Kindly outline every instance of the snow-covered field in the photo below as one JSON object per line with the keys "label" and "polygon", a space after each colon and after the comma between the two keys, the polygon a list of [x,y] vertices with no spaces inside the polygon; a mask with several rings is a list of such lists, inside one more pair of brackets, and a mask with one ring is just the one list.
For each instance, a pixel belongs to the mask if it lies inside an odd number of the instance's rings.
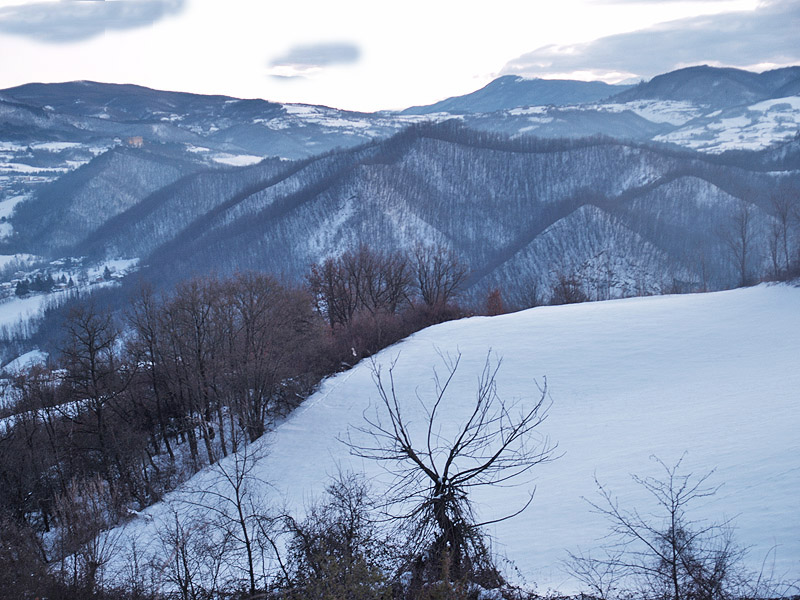
{"label": "snow-covered field", "polygon": [[585,109],[613,112],[621,112],[629,110],[654,123],[667,123],[678,126],[684,124],[692,119],[702,115],[702,108],[686,101],[652,100],[641,100],[624,103],[610,103],[591,105],[584,105]]}
{"label": "snow-covered field", "polygon": [[238,155],[225,153],[221,153],[212,157],[212,160],[219,163],[231,166],[248,166],[261,162],[266,157],[251,155]]}
{"label": "snow-covered field", "polygon": [[670,142],[692,149],[713,154],[733,150],[761,150],[777,142],[789,140],[795,136],[800,129],[800,97],[792,96],[764,101],[745,107],[740,107],[712,113],[705,117],[689,123],[673,132],[655,137],[656,141]]}
{"label": "snow-covered field", "polygon": [[[699,475],[716,468],[708,483],[723,485],[717,494],[689,515],[694,518],[735,519],[737,542],[749,548],[749,565],[760,570],[764,558],[778,576],[800,577],[800,331],[800,287],[765,286],[710,294],[640,298],[558,307],[542,307],[504,316],[472,318],[431,327],[380,353],[375,360],[384,369],[394,360],[397,391],[407,421],[421,427],[424,418],[417,398],[431,398],[433,368],[443,371],[440,353],[462,353],[462,361],[442,412],[455,424],[470,410],[478,375],[489,351],[502,358],[497,389],[502,399],[536,398],[545,375],[552,400],[549,417],[539,429],[558,445],[559,459],[534,469],[531,486],[485,490],[474,494],[481,516],[488,519],[517,508],[533,485],[537,486],[533,505],[516,519],[492,526],[496,549],[506,555],[539,590],[574,591],[578,586],[561,568],[567,550],[597,548],[608,527],[601,516],[593,513],[584,498],[597,499],[594,476],[618,495],[621,504],[648,512],[647,496],[631,481],[629,474],[662,476],[651,454],[672,465],[685,453],[685,469]],[[377,397],[368,361],[330,380],[271,435],[256,443],[269,451],[258,467],[259,475],[274,486],[264,490],[272,502],[302,510],[338,469],[363,469],[379,489],[387,477],[377,465],[351,458],[347,447],[337,439],[363,424],[363,413],[373,411]],[[127,525],[126,535],[138,539],[137,547],[157,548],[154,539],[168,510],[161,503]],[[192,489],[209,489],[211,474],[202,471],[190,482]],[[167,497],[177,507],[188,492],[179,491]]]}
{"label": "snow-covered field", "polygon": [[11,326],[19,322],[27,321],[40,315],[49,297],[65,293],[60,291],[49,294],[42,294],[21,298],[13,297],[0,302],[0,326]]}

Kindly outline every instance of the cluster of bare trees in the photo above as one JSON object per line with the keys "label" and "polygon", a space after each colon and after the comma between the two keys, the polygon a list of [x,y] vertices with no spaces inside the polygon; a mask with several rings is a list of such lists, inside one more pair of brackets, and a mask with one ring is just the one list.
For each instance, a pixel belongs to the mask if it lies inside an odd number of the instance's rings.
{"label": "cluster of bare trees", "polygon": [[139,364],[145,365],[147,394],[155,403],[155,431],[160,432],[166,451],[173,455],[169,442],[171,430],[186,436],[193,461],[211,463],[237,448],[238,430],[244,430],[249,442],[262,435],[269,418],[293,408],[304,391],[303,376],[309,372],[315,346],[312,339],[320,334],[309,300],[303,291],[285,287],[269,276],[257,274],[243,274],[227,280],[193,280],[178,286],[174,295],[159,300],[145,290],[133,304],[130,321],[134,335],[131,347]]}
{"label": "cluster of bare trees", "polygon": [[[307,288],[290,287],[265,274],[245,273],[226,279],[197,279],[186,281],[167,294],[141,287],[124,312],[113,312],[90,302],[73,307],[64,323],[60,356],[49,368],[35,367],[13,379],[7,397],[15,399],[0,427],[0,518],[15,525],[13,536],[28,535],[42,565],[89,543],[77,532],[84,528],[78,507],[89,496],[105,498],[101,530],[154,501],[197,470],[241,449],[262,435],[271,422],[296,407],[324,375],[342,368],[356,356],[369,354],[426,325],[429,317],[443,320],[466,273],[449,254],[433,248],[418,252],[418,264],[428,260],[438,270],[423,276],[408,257],[382,255],[363,248],[313,268]],[[85,590],[95,587],[99,558],[73,561],[71,583]],[[415,279],[434,292],[431,306],[417,299],[412,287]],[[416,304],[430,311],[422,318]],[[52,537],[53,528],[67,537]]]}
{"label": "cluster of bare trees", "polygon": [[466,282],[468,271],[452,252],[440,246],[419,245],[409,255],[399,252],[377,252],[361,244],[357,249],[345,252],[337,258],[330,258],[312,268],[308,281],[317,303],[318,310],[324,314],[331,328],[350,325],[358,315],[395,314],[411,306],[421,305],[435,315],[447,309],[457,298]]}
{"label": "cluster of bare trees", "polygon": [[[756,219],[755,205],[741,198],[732,216],[729,226],[721,231],[721,238],[729,253],[729,258],[736,272],[738,285],[744,286],[760,279],[782,280],[797,276],[800,271],[800,202],[791,189],[779,189],[771,195],[768,208],[770,214],[765,233],[760,229]],[[765,255],[768,259],[768,273],[761,266]],[[766,238],[766,249],[762,246]]]}
{"label": "cluster of bare trees", "polygon": [[467,280],[468,270],[451,251],[439,246],[419,245],[411,253],[393,252],[379,252],[362,245],[335,258],[330,258],[313,267],[308,277],[308,285],[319,313],[326,321],[343,354],[349,350],[355,359],[366,356],[425,326],[464,315],[457,302]]}
{"label": "cluster of bare trees", "polygon": [[[190,474],[260,436],[273,418],[286,413],[301,401],[321,375],[313,367],[323,346],[323,328],[305,291],[286,287],[266,275],[244,274],[225,280],[193,280],[162,296],[143,289],[123,317],[88,303],[74,308],[66,319],[60,360],[51,369],[36,368],[15,378],[10,391],[16,398],[13,414],[2,423],[0,446],[0,511],[37,541],[42,561],[75,554],[98,535],[80,509],[103,500],[103,521],[97,526],[103,530],[125,518],[127,511],[148,505]],[[74,563],[73,582],[93,588],[98,558]],[[54,527],[60,533],[56,538],[47,533]]]}
{"label": "cluster of bare trees", "polygon": [[[421,400],[427,417],[421,430],[410,428],[406,402],[395,391],[392,368],[385,379],[377,368],[373,369],[379,401],[375,419],[369,419],[347,444],[354,454],[384,463],[397,478],[394,486],[378,497],[363,476],[342,472],[330,482],[323,497],[308,506],[301,516],[264,501],[267,484],[259,475],[261,460],[268,460],[262,445],[253,444],[217,463],[200,477],[200,484],[182,492],[159,518],[157,551],[143,560],[135,587],[159,598],[168,589],[178,599],[273,597],[277,600],[311,599],[396,599],[473,598],[482,589],[497,589],[505,583],[470,501],[470,492],[479,487],[516,482],[537,465],[552,458],[554,446],[536,432],[545,419],[549,402],[545,388],[533,398],[507,402],[497,393],[496,376],[501,363],[488,356],[467,418],[447,434],[448,413],[456,399],[450,388],[461,362],[459,357],[445,357],[445,374],[435,377],[435,396]],[[87,545],[85,554],[98,558],[86,562],[76,549],[81,564],[105,565],[105,552],[89,552],[98,545]],[[509,518],[528,507],[530,499],[499,518]],[[119,539],[99,536],[107,548]]]}

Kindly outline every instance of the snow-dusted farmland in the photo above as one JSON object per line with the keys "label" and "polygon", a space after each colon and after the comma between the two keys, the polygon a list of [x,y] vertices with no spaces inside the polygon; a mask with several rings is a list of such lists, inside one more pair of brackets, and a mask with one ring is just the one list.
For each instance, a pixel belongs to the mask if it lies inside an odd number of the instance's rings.
{"label": "snow-dusted farmland", "polygon": [[[754,288],[709,294],[643,298],[558,307],[543,307],[500,317],[467,319],[430,328],[379,354],[376,363],[385,366],[396,359],[395,379],[406,417],[421,425],[422,416],[415,395],[429,397],[433,367],[442,368],[439,352],[464,355],[445,410],[454,423],[467,411],[488,350],[503,358],[497,386],[501,398],[537,397],[536,383],[546,375],[553,406],[540,431],[558,444],[560,458],[533,471],[537,490],[533,505],[516,519],[493,526],[497,549],[512,559],[531,584],[567,592],[578,587],[560,567],[567,550],[596,548],[607,527],[581,497],[595,498],[595,476],[618,495],[623,505],[650,508],[628,474],[660,475],[659,467],[648,457],[655,454],[670,465],[687,452],[684,465],[699,475],[716,467],[709,483],[724,484],[717,495],[690,516],[700,518],[735,518],[737,541],[751,547],[749,559],[753,568],[759,569],[766,555],[778,576],[800,577],[800,336],[800,287],[761,286]],[[336,439],[363,422],[362,415],[377,399],[368,362],[352,370],[333,378],[260,445],[268,446],[269,454],[258,466],[260,475],[275,486],[266,491],[276,503],[285,502],[299,510],[324,488],[327,478],[339,468],[365,469],[379,487],[384,475],[378,467],[351,459],[346,446]],[[486,519],[519,506],[529,487],[488,490],[474,497]],[[153,540],[167,509],[158,504],[129,524],[125,534],[138,539],[137,547],[157,548]],[[194,489],[209,488],[208,472],[202,472],[191,483]],[[185,491],[170,495],[174,502]]]}

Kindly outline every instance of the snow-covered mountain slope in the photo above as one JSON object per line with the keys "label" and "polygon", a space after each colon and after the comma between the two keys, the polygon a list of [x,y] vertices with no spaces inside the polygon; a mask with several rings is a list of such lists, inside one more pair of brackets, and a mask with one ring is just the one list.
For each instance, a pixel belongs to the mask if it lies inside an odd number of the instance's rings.
{"label": "snow-covered mountain slope", "polygon": [[[605,299],[641,295],[651,290],[666,294],[675,281],[691,281],[694,276],[686,269],[671,261],[666,253],[628,227],[624,222],[595,206],[587,204],[552,224],[500,266],[488,279],[489,288],[507,289],[506,282],[516,279],[538,284],[538,292],[542,297],[545,291],[553,288],[559,278],[573,278],[581,282],[585,292],[591,299]],[[581,236],[575,236],[576,231],[584,232]],[[525,294],[524,288],[516,293]]]}
{"label": "snow-covered mountain slope", "polygon": [[246,166],[266,157],[299,159],[386,138],[419,121],[441,121],[458,117],[470,128],[513,136],[572,138],[600,135],[627,140],[666,142],[706,152],[762,148],[790,138],[798,132],[797,84],[800,68],[782,69],[759,74],[731,69],[697,67],[665,74],[606,100],[602,100],[623,87],[594,82],[529,80],[514,76],[501,77],[480,90],[427,107],[396,113],[360,113],[333,108],[162,91],[131,85],[106,84],[86,81],[55,84],[29,84],[1,91],[0,104],[0,199],[20,195],[31,196],[47,183],[69,173],[106,150],[122,145],[145,149],[167,144],[173,154],[185,154],[183,161],[204,161],[210,166]]}
{"label": "snow-covered mountain slope", "polygon": [[800,96],[790,96],[783,98],[769,99],[747,106],[715,111],[686,123],[672,132],[656,136],[654,140],[672,143],[707,153],[718,153],[730,150],[760,150],[780,141],[791,139],[800,132]]}
{"label": "snow-covered mountain slope", "polygon": [[538,285],[539,301],[547,301],[558,275],[577,276],[591,299],[653,293],[724,288],[740,281],[725,239],[744,200],[751,213],[748,271],[756,277],[770,268],[767,237],[773,217],[772,199],[779,189],[798,189],[800,160],[793,142],[779,155],[769,152],[717,157],[655,145],[601,139],[567,140],[512,139],[465,128],[458,122],[418,125],[387,140],[299,161],[267,160],[247,167],[223,168],[171,152],[168,146],[114,149],[45,187],[31,199],[16,201],[6,223],[5,256],[26,253],[51,261],[64,257],[85,257],[96,264],[122,257],[140,259],[143,277],[166,288],[189,276],[250,270],[264,271],[302,281],[311,265],[361,243],[387,251],[409,251],[420,243],[436,243],[451,249],[471,271],[466,300],[484,301],[489,289],[500,288],[508,306],[531,307],[529,289]]}
{"label": "snow-covered mountain slope", "polygon": [[[770,195],[780,182],[796,187],[797,174],[776,169],[771,174],[740,167],[736,161],[709,160],[704,156],[606,140],[571,142],[530,142],[493,138],[446,123],[412,130],[385,142],[297,164],[282,176],[264,182],[260,189],[233,194],[221,187],[186,187],[187,194],[175,189],[169,199],[159,192],[143,203],[155,210],[146,213],[137,208],[118,215],[113,227],[101,228],[75,252],[79,255],[139,256],[155,278],[171,279],[213,269],[220,273],[253,268],[302,278],[309,265],[361,243],[377,248],[406,251],[419,242],[442,244],[452,249],[471,270],[470,291],[485,298],[486,290],[498,285],[509,296],[518,293],[523,271],[548,294],[553,275],[587,269],[597,272],[600,260],[618,283],[611,287],[649,293],[669,289],[688,291],[737,283],[722,235],[730,227],[741,197],[752,203],[754,248],[748,269],[763,271]],[[546,229],[584,206],[589,218],[575,218],[560,227],[551,242],[535,241]],[[531,243],[536,265],[527,259],[492,274]]]}
{"label": "snow-covered mountain slope", "polygon": [[[608,526],[583,499],[596,499],[595,477],[618,496],[622,505],[649,512],[647,497],[628,474],[662,476],[653,454],[671,466],[685,454],[685,469],[699,475],[716,468],[708,484],[724,486],[688,516],[698,519],[735,519],[737,543],[750,548],[746,563],[757,571],[766,557],[775,575],[796,580],[800,572],[800,522],[797,518],[797,492],[800,488],[798,391],[800,387],[800,287],[764,286],[710,294],[643,298],[556,307],[542,307],[498,317],[465,319],[429,328],[377,355],[375,365],[385,371],[392,362],[400,408],[416,433],[425,422],[418,398],[431,399],[433,369],[443,370],[441,354],[463,354],[458,371],[440,412],[454,425],[468,414],[478,377],[489,351],[502,360],[497,381],[500,397],[535,399],[545,376],[552,401],[549,416],[538,432],[558,444],[559,459],[536,468],[529,486],[476,491],[474,497],[481,517],[489,519],[517,508],[535,484],[535,501],[522,515],[491,527],[496,550],[506,555],[539,590],[575,591],[579,585],[561,569],[567,550],[599,548]],[[358,434],[355,430],[378,405],[371,364],[365,360],[350,371],[331,378],[274,432],[255,443],[268,454],[256,466],[264,499],[300,512],[339,469],[365,471],[379,492],[390,478],[378,465],[352,457],[340,437]],[[170,510],[186,515],[199,490],[214,489],[216,478],[208,469],[126,526],[120,545],[136,540],[137,548],[158,553],[157,534],[175,520]]]}
{"label": "snow-covered mountain slope", "polygon": [[800,96],[762,100],[754,104],[725,108],[682,101],[651,99],[624,102],[592,103],[570,106],[537,106],[505,110],[495,113],[467,115],[460,118],[470,127],[487,131],[501,132],[513,136],[534,136],[550,138],[568,137],[573,138],[600,135],[629,140],[652,140],[714,154],[730,150],[760,150],[774,144],[792,139],[800,130]]}

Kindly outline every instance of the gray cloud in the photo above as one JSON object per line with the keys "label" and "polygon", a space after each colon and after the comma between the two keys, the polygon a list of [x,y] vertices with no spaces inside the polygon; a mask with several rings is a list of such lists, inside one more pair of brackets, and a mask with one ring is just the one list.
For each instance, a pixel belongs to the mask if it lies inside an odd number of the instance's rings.
{"label": "gray cloud", "polygon": [[0,8],[0,33],[4,33],[24,36],[51,43],[66,43],[89,39],[110,30],[121,30],[137,28],[150,25],[167,16],[178,13],[184,8],[185,0],[63,0],[59,2],[43,2]]}
{"label": "gray cloud", "polygon": [[[675,3],[684,2],[687,0],[591,0],[596,4],[606,5],[619,4],[654,4]],[[704,0],[702,1],[708,4],[713,4],[717,2],[724,2],[729,0]]]}
{"label": "gray cloud", "polygon": [[339,64],[348,64],[357,62],[360,57],[360,50],[356,45],[348,43],[328,43],[320,44],[296,46],[292,48],[283,56],[275,58],[269,62],[271,67],[293,67],[297,69],[323,67]]}
{"label": "gray cloud", "polygon": [[343,43],[325,43],[297,46],[293,47],[284,55],[272,59],[269,63],[269,76],[280,81],[288,81],[305,79],[309,75],[330,66],[356,63],[360,58],[361,52],[359,47],[351,43],[341,42]]}
{"label": "gray cloud", "polygon": [[800,46],[797,33],[800,29],[800,0],[782,0],[761,4],[755,11],[725,13],[720,15],[684,19],[661,24],[644,30],[602,38],[588,43],[566,46],[545,46],[512,60],[503,67],[501,74],[518,74],[537,77],[567,74],[578,71],[586,71],[598,74],[616,72],[646,78],[684,66],[703,63],[730,66],[750,66],[765,63],[785,64],[800,63]]}

